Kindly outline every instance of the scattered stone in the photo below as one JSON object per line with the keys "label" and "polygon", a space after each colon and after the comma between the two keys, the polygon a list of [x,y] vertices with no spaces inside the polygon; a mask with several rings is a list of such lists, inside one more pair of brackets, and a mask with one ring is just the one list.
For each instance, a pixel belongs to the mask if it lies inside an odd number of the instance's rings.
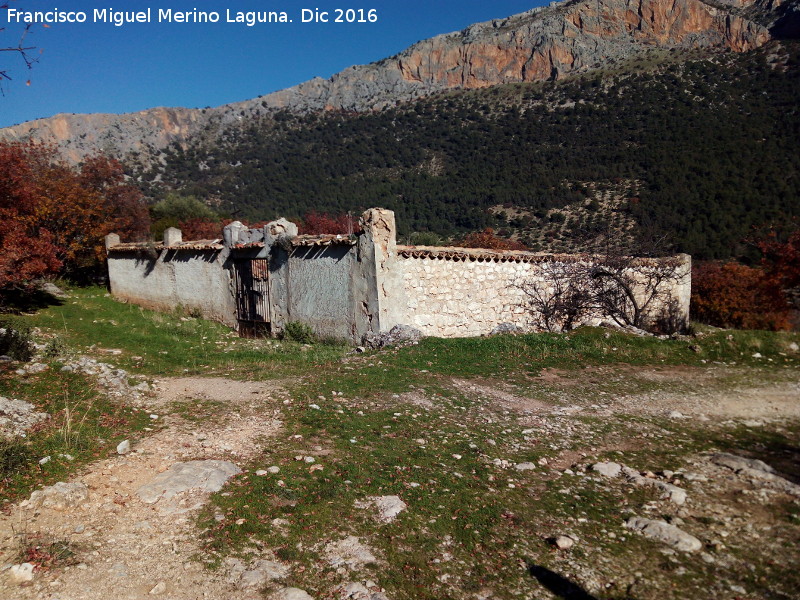
{"label": "scattered stone", "polygon": [[276,562],[267,560],[257,560],[249,570],[243,572],[237,584],[238,587],[243,589],[262,588],[269,582],[275,580],[283,579],[289,574],[289,567]]}
{"label": "scattered stone", "polygon": [[594,471],[606,477],[613,478],[617,477],[621,472],[622,466],[615,462],[603,462],[599,463],[596,463],[590,468]]}
{"label": "scattered stone", "polygon": [[38,461],[39,465],[44,465],[51,461],[52,457],[51,456],[48,456],[44,457]]}
{"label": "scattered stone", "polygon": [[662,498],[667,498],[672,502],[678,505],[684,504],[688,495],[685,490],[672,484],[666,483],[650,477],[643,476],[633,469],[621,465],[621,473],[630,481],[636,485],[648,486],[660,489],[663,493]]}
{"label": "scattered stone", "polygon": [[800,345],[799,345],[795,342],[791,342],[788,347],[792,352],[796,352],[800,351]]}
{"label": "scattered stone", "polygon": [[24,435],[24,433],[35,425],[49,418],[49,414],[41,412],[36,412],[34,405],[23,401],[11,399],[0,396],[0,437],[18,437]]}
{"label": "scattered stone", "polygon": [[81,524],[78,524],[73,530],[74,533],[79,534],[84,533],[85,529],[85,525]]}
{"label": "scattered stone", "polygon": [[685,415],[680,412],[676,410],[675,410],[668,412],[668,418],[673,419],[683,419],[687,418]]}
{"label": "scattered stone", "polygon": [[303,590],[298,588],[293,588],[283,588],[274,593],[269,596],[269,600],[314,600],[313,597]]}
{"label": "scattered stone", "polygon": [[711,456],[711,461],[715,464],[731,469],[738,475],[769,484],[772,487],[789,494],[800,497],[800,486],[776,474],[775,469],[768,465],[762,461],[755,459],[750,459],[727,453],[718,453]]}
{"label": "scattered stone", "polygon": [[393,522],[400,512],[404,511],[407,507],[406,503],[401,500],[399,496],[393,495],[388,496],[370,497],[363,501],[355,501],[355,507],[364,509],[373,506],[377,509],[379,522],[387,523]]}
{"label": "scattered stone", "polygon": [[378,333],[368,332],[363,336],[362,345],[371,349],[380,349],[389,346],[406,346],[417,342],[424,337],[421,331],[408,325],[398,324],[393,327],[389,332]]}
{"label": "scattered stone", "polygon": [[198,489],[209,492],[215,492],[220,490],[230,477],[241,473],[241,469],[229,461],[213,460],[205,460],[174,464],[166,471],[157,475],[151,482],[140,487],[135,493],[146,503],[151,504],[158,502],[161,498],[168,499],[181,492],[191,489]]}
{"label": "scattered stone", "polygon": [[273,474],[277,474],[280,472],[280,468],[277,466],[271,466],[266,470],[270,473]]}
{"label": "scattered stone", "polygon": [[752,358],[754,358],[758,359],[762,358],[762,356],[759,352],[755,352],[757,353],[752,354]]}
{"label": "scattered stone", "polygon": [[265,476],[269,473],[268,472],[267,470],[260,469],[255,472],[255,475],[260,476]]}
{"label": "scattered stone", "polygon": [[536,469],[536,465],[534,463],[530,462],[522,462],[524,463],[519,463],[515,465],[515,469],[519,471],[523,471],[534,470]]}
{"label": "scattered stone", "polygon": [[367,580],[362,582],[349,582],[342,585],[337,588],[333,593],[341,600],[388,600],[387,596],[383,593],[383,589],[373,581]]}
{"label": "scattered stone", "polygon": [[30,563],[24,563],[20,564],[14,565],[9,569],[9,575],[12,583],[20,584],[32,581],[34,578],[34,565]]}
{"label": "scattered stone", "polygon": [[116,450],[118,455],[124,455],[128,454],[131,450],[130,440],[124,440],[117,445]]}
{"label": "scattered stone", "polygon": [[324,549],[324,554],[330,565],[335,568],[344,567],[351,569],[358,569],[365,565],[378,561],[369,548],[365,545],[355,536],[349,536],[341,540],[328,543]]}
{"label": "scattered stone", "polygon": [[85,484],[77,482],[73,483],[58,482],[52,486],[46,487],[40,490],[34,491],[28,501],[28,506],[33,509],[40,508],[48,508],[59,511],[65,511],[79,506],[88,500],[89,494],[88,488]]}
{"label": "scattered stone", "polygon": [[558,549],[562,550],[566,550],[570,549],[575,545],[575,541],[572,537],[561,535],[554,538],[553,543]]}
{"label": "scattered stone", "polygon": [[166,586],[165,582],[161,581],[160,581],[150,590],[149,594],[152,595],[159,595],[163,594],[166,590]]}
{"label": "scattered stone", "polygon": [[678,550],[689,552],[696,552],[702,548],[702,544],[698,539],[678,528],[663,521],[652,520],[639,517],[630,517],[625,524],[626,527],[640,532],[646,537],[666,544]]}
{"label": "scattered stone", "polygon": [[524,333],[523,329],[516,325],[512,323],[501,323],[492,329],[489,334],[490,336],[497,335],[507,334],[511,334],[515,335]]}

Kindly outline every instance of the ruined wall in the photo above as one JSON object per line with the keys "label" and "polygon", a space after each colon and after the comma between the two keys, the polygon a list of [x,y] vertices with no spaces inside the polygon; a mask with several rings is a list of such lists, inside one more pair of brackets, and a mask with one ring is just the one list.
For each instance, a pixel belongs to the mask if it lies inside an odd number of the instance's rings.
{"label": "ruined wall", "polygon": [[155,260],[140,252],[113,252],[108,255],[108,267],[111,292],[118,299],[132,302],[152,309],[170,311],[180,306],[188,310],[200,312],[204,317],[222,322],[230,326],[236,326],[236,316],[229,271],[223,268],[226,253],[218,250],[191,251],[163,249]]}

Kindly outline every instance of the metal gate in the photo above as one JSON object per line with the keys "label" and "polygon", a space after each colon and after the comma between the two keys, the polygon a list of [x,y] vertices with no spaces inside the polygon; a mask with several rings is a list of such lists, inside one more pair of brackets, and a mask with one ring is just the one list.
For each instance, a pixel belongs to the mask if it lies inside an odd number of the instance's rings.
{"label": "metal gate", "polygon": [[246,336],[253,335],[268,334],[270,330],[269,271],[268,259],[244,259],[233,262],[236,292],[237,318],[239,322],[239,329],[241,334]]}

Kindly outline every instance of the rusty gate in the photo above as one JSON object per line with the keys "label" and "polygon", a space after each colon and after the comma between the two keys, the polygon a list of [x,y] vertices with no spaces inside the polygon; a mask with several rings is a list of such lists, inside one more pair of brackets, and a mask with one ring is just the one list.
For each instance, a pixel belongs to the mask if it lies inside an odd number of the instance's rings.
{"label": "rusty gate", "polygon": [[255,336],[269,333],[271,329],[269,285],[269,268],[268,259],[245,259],[237,260],[233,263],[236,293],[236,308],[240,334],[244,336]]}

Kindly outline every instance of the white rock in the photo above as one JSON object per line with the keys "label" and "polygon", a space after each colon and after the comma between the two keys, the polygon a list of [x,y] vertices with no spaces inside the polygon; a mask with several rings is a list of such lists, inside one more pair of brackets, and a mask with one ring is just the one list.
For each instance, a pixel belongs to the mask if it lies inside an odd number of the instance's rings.
{"label": "white rock", "polygon": [[62,511],[74,508],[84,503],[88,499],[89,495],[88,487],[82,483],[71,483],[59,482],[51,486],[33,492],[28,502],[29,506],[34,509],[42,507]]}
{"label": "white rock", "polygon": [[14,565],[9,569],[9,573],[11,581],[19,584],[29,582],[34,579],[34,565],[30,563],[24,563],[20,564]]}
{"label": "white rock", "polygon": [[561,535],[555,538],[554,544],[558,549],[563,550],[567,550],[573,547],[575,542],[574,539],[568,536]]}
{"label": "white rock", "polygon": [[270,473],[273,474],[277,474],[280,472],[280,468],[277,466],[271,466],[266,470]]}
{"label": "white rock", "polygon": [[694,552],[702,549],[702,544],[698,539],[678,528],[663,521],[659,521],[636,517],[631,517],[626,521],[625,526],[630,529],[640,531],[644,536],[666,544],[678,550],[689,552]]}
{"label": "white rock", "polygon": [[335,568],[342,567],[353,569],[358,569],[366,564],[375,563],[377,559],[368,547],[361,542],[356,536],[349,536],[346,538],[333,542],[328,543],[324,549],[324,555],[331,566]]}
{"label": "white rock", "polygon": [[157,475],[148,483],[138,488],[136,493],[145,502],[151,504],[155,503],[162,498],[167,499],[174,497],[178,493],[191,489],[198,489],[209,492],[215,492],[220,490],[230,477],[241,473],[241,469],[229,461],[212,460],[175,463],[166,471]]}
{"label": "white rock", "polygon": [[616,477],[620,474],[621,470],[621,465],[615,462],[599,462],[601,463],[596,463],[590,468],[594,471],[599,473],[604,476],[612,478]]}
{"label": "white rock", "polygon": [[298,588],[283,588],[269,596],[269,600],[314,600],[313,597],[303,590]]}
{"label": "white rock", "polygon": [[163,594],[166,590],[166,586],[165,582],[161,581],[160,581],[150,590],[149,594],[152,595],[159,595]]}
{"label": "white rock", "polygon": [[129,453],[131,449],[130,440],[124,440],[117,445],[116,450],[118,455],[124,455]]}
{"label": "white rock", "polygon": [[270,581],[285,578],[289,572],[289,568],[282,564],[273,561],[263,560],[258,560],[251,569],[245,571],[241,576],[238,582],[237,586],[244,589],[253,588],[261,588]]}
{"label": "white rock", "polygon": [[40,465],[44,465],[51,461],[51,456],[46,456],[39,460],[38,462]]}
{"label": "white rock", "polygon": [[800,346],[795,342],[791,342],[788,347],[791,351],[796,352],[800,351]]}
{"label": "white rock", "polygon": [[257,470],[255,473],[255,475],[260,476],[264,476],[268,474],[268,471],[266,470],[260,469],[262,470]]}
{"label": "white rock", "polygon": [[534,470],[536,469],[536,465],[534,463],[530,462],[522,462],[524,463],[519,463],[515,465],[515,469],[519,471],[523,471]]}
{"label": "white rock", "polygon": [[393,495],[388,496],[370,497],[363,501],[356,501],[354,505],[358,508],[368,508],[373,505],[378,511],[378,518],[381,522],[386,523],[392,522],[399,514],[407,508],[406,503],[401,500],[399,496]]}

